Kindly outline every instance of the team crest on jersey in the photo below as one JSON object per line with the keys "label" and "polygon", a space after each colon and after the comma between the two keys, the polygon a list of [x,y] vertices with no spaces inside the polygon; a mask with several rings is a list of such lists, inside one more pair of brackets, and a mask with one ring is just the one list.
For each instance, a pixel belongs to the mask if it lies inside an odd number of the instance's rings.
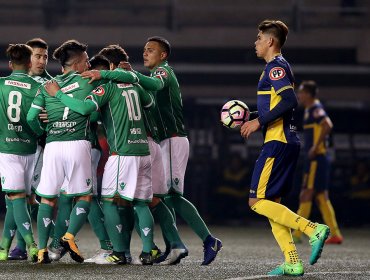
{"label": "team crest on jersey", "polygon": [[275,67],[271,69],[269,73],[269,78],[272,80],[278,80],[284,78],[286,74],[285,70],[281,67]]}
{"label": "team crest on jersey", "polygon": [[165,69],[163,68],[159,68],[154,72],[154,76],[166,78],[168,77],[168,75]]}
{"label": "team crest on jersey", "polygon": [[92,91],[92,93],[98,96],[103,96],[105,92],[104,88],[101,86],[98,87]]}

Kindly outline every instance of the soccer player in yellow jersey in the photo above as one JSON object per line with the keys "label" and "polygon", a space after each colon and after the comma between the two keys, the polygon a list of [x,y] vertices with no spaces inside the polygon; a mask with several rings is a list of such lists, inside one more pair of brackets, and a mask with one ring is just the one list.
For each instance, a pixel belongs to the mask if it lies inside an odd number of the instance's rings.
{"label": "soccer player in yellow jersey", "polygon": [[257,100],[258,118],[247,122],[241,127],[241,135],[246,138],[261,128],[263,133],[264,141],[260,155],[255,165],[250,188],[249,204],[252,210],[268,218],[271,225],[273,234],[285,257],[285,262],[271,271],[268,275],[285,275],[300,276],[304,274],[304,269],[291,235],[291,229],[299,230],[309,236],[312,249],[309,261],[311,265],[317,262],[330,231],[326,225],[316,224],[296,214],[280,203],[281,198],[291,189],[295,169],[300,149],[300,143],[296,133],[293,116],[294,110],[297,105],[297,100],[294,90],[294,77],[289,64],[281,54],[281,50],[287,38],[288,28],[283,22],[276,20],[265,20],[258,27],[258,33],[255,47],[257,57],[264,59],[267,63],[260,77],[258,85]]}
{"label": "soccer player in yellow jersey", "polygon": [[[304,164],[304,172],[302,188],[300,196],[300,204],[297,214],[302,216],[308,218],[310,214],[312,205],[312,200],[314,195],[324,221],[330,227],[331,237],[325,242],[328,244],[342,244],[343,238],[339,230],[334,210],[330,201],[328,192],[330,163],[327,153],[327,142],[329,134],[332,129],[333,125],[322,104],[316,97],[318,90],[316,82],[312,81],[303,81],[298,89],[298,101],[305,108],[303,124],[304,146],[305,157]],[[296,243],[301,241],[301,231],[293,231],[293,237]]]}

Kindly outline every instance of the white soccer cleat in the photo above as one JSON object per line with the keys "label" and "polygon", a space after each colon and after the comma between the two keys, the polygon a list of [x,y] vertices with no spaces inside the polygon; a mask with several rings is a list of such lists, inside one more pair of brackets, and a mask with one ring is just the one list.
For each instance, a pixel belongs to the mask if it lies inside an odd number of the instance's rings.
{"label": "white soccer cleat", "polygon": [[188,256],[188,250],[185,248],[172,248],[168,256],[165,261],[161,262],[160,265],[175,265],[179,263],[180,263],[181,259],[186,258],[184,257]]}
{"label": "white soccer cleat", "polygon": [[67,252],[65,248],[61,246],[57,248],[56,248],[49,246],[48,248],[48,252],[49,258],[53,261],[59,261],[66,253]]}
{"label": "white soccer cleat", "polygon": [[108,255],[112,253],[112,252],[113,251],[109,250],[100,249],[96,251],[95,255],[88,259],[84,260],[84,263],[88,263],[105,264],[111,264],[111,262],[109,262],[105,259],[109,256]]}

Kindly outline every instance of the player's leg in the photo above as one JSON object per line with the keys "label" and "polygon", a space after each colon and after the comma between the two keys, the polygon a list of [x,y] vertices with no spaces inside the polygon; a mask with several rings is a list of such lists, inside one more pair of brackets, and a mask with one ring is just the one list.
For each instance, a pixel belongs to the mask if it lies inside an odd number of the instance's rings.
{"label": "player's leg", "polygon": [[250,193],[249,204],[252,210],[268,218],[274,222],[291,229],[299,230],[309,236],[312,247],[312,251],[310,259],[310,264],[314,264],[320,256],[325,241],[329,233],[329,228],[325,225],[316,224],[296,214],[282,204],[267,199],[270,198],[279,197],[289,191],[292,185],[294,172],[299,152],[299,145],[287,145],[273,141],[265,144],[263,149],[256,163],[252,178],[251,189]]}
{"label": "player's leg", "polygon": [[66,141],[61,148],[65,151],[64,157],[66,176],[69,180],[69,184],[66,188],[66,195],[75,197],[75,204],[70,215],[70,222],[67,231],[60,240],[61,244],[69,253],[72,259],[78,262],[82,263],[84,259],[75,241],[75,237],[85,223],[90,209],[92,187],[91,156],[91,143],[85,140],[80,140],[76,141]]}
{"label": "player's leg", "polygon": [[328,191],[326,190],[327,191],[319,192],[317,193],[316,198],[317,204],[323,217],[324,223],[328,225],[330,229],[331,235],[326,242],[326,244],[341,244],[343,241],[343,237],[340,231],[338,226],[334,209],[329,198]]}
{"label": "player's leg", "polygon": [[9,199],[7,195],[5,195],[6,209],[6,213],[4,221],[4,225],[2,237],[0,245],[0,261],[4,261],[8,260],[8,252],[15,234],[17,228],[14,217],[12,201],[13,200]]}
{"label": "player's leg", "polygon": [[92,172],[93,192],[93,196],[91,201],[90,210],[88,217],[88,221],[99,241],[100,245],[100,249],[90,258],[85,260],[84,262],[89,263],[93,263],[99,259],[104,260],[111,253],[112,247],[108,234],[105,228],[104,221],[104,216],[100,201],[98,198],[97,173],[97,169],[101,154],[100,150],[94,148],[91,150],[92,166]]}
{"label": "player's leg", "polygon": [[199,237],[200,237],[203,242],[204,250],[204,259],[201,265],[207,265],[213,261],[222,247],[222,244],[220,240],[211,235],[209,230],[193,204],[182,196],[184,188],[184,179],[186,167],[189,155],[189,143],[187,137],[172,137],[174,138],[167,139],[161,142],[161,145],[165,175],[167,186],[170,186],[170,193],[165,197],[165,201],[169,208],[173,208],[177,214],[179,214]]}
{"label": "player's leg", "polygon": [[68,227],[70,223],[70,216],[72,211],[73,205],[73,197],[66,195],[65,190],[68,184],[68,180],[64,180],[62,188],[62,191],[59,196],[57,204],[57,211],[54,228],[54,232],[52,236],[52,240],[48,247],[49,255],[50,259],[54,261],[58,261],[65,255],[66,251],[62,245],[61,247],[60,241],[61,237],[67,232]]}
{"label": "player's leg", "polygon": [[122,229],[122,236],[125,255],[127,263],[131,263],[132,262],[132,258],[130,250],[130,246],[131,242],[132,232],[135,225],[135,216],[133,207],[131,202],[128,201],[123,199],[119,199],[118,202],[118,212],[121,220],[121,224],[124,225]]}
{"label": "player's leg", "polygon": [[[187,249],[181,240],[177,229],[175,220],[172,213],[162,200],[168,192],[168,189],[166,183],[163,163],[160,145],[156,143],[151,137],[148,138],[151,161],[151,174],[153,195],[153,199],[149,206],[155,221],[159,222],[164,240],[166,245],[166,249],[164,253],[160,253],[159,257],[155,259],[154,263],[159,263],[166,260],[166,264],[175,264],[179,263],[181,259],[188,255],[188,251]],[[157,246],[153,247],[159,250]]]}

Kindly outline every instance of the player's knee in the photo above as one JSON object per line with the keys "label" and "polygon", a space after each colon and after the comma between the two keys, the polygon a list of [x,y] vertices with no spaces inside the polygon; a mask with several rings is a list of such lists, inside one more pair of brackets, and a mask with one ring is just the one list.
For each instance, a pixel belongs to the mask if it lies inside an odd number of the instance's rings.
{"label": "player's knee", "polygon": [[7,193],[8,198],[12,200],[19,198],[24,198],[26,197],[26,193]]}
{"label": "player's knee", "polygon": [[47,198],[43,197],[41,200],[42,205],[43,204],[46,204],[52,207],[55,207],[57,200],[57,198]]}
{"label": "player's knee", "polygon": [[301,191],[300,196],[300,202],[307,202],[312,201],[313,197],[313,192],[314,194],[313,190],[309,189],[305,189]]}

